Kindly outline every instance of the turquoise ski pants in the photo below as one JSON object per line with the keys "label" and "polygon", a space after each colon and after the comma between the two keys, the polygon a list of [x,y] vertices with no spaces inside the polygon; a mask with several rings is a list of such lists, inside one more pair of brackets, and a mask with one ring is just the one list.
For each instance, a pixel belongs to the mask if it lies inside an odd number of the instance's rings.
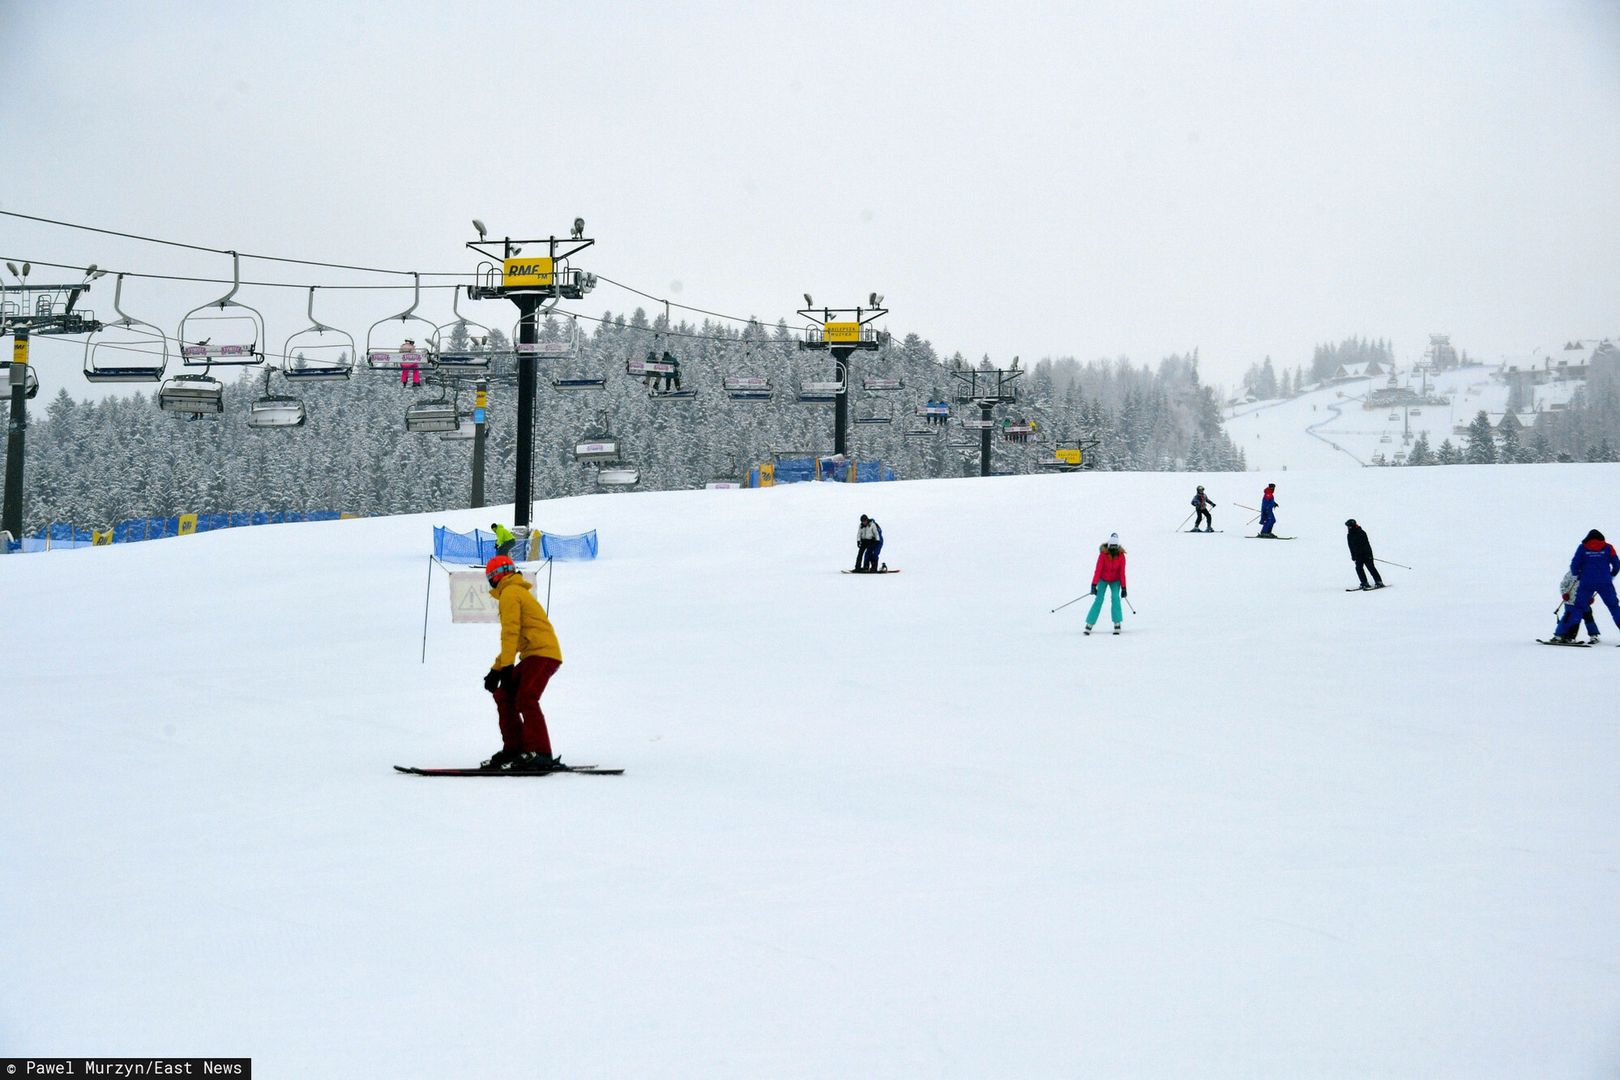
{"label": "turquoise ski pants", "polygon": [[1086,620],[1086,626],[1094,626],[1103,606],[1105,597],[1111,593],[1112,597],[1111,609],[1114,624],[1122,624],[1121,595],[1120,582],[1098,582],[1098,592],[1092,604]]}

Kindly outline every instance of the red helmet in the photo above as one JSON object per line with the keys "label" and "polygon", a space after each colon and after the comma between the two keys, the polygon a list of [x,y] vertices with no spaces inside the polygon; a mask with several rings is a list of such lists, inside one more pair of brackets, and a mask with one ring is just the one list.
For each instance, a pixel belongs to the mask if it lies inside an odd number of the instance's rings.
{"label": "red helmet", "polygon": [[497,555],[488,561],[485,568],[486,578],[492,588],[508,575],[516,572],[516,566],[509,556]]}

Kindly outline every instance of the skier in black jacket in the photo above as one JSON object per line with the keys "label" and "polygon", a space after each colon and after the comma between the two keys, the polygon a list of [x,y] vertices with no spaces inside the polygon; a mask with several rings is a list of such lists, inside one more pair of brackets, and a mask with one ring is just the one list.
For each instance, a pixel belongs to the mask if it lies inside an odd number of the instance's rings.
{"label": "skier in black jacket", "polygon": [[1214,532],[1212,515],[1209,509],[1217,505],[1212,500],[1208,498],[1203,485],[1198,485],[1196,493],[1191,502],[1197,515],[1192,532],[1206,531],[1199,527],[1206,524],[1208,532]]}
{"label": "skier in black jacket", "polygon": [[[1376,567],[1370,540],[1365,532],[1353,518],[1346,521],[1348,547],[1355,566],[1362,590],[1385,587]],[[1367,578],[1369,571],[1376,585],[1369,585]]]}

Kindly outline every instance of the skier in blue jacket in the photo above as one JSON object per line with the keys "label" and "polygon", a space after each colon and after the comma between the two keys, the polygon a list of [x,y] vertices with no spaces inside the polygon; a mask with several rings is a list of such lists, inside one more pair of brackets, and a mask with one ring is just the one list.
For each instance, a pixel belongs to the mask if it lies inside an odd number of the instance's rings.
{"label": "skier in blue jacket", "polygon": [[1274,497],[1275,483],[1269,483],[1264,490],[1260,512],[1260,536],[1270,538],[1274,536],[1272,531],[1276,520],[1275,511],[1278,505]]}
{"label": "skier in blue jacket", "polygon": [[1620,556],[1600,531],[1592,529],[1571,559],[1570,572],[1579,580],[1575,595],[1555,632],[1555,638],[1562,643],[1574,643],[1576,629],[1585,614],[1590,611],[1594,597],[1602,597],[1615,624],[1620,628],[1620,598],[1617,598],[1614,578],[1620,574]]}

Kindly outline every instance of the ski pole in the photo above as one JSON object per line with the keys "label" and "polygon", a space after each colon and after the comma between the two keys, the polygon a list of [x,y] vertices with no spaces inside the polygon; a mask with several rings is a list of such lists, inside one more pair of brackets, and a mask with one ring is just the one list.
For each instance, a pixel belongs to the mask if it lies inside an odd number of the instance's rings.
{"label": "ski pole", "polygon": [[1196,511],[1188,514],[1178,526],[1176,530],[1178,533],[1183,528],[1187,520],[1191,519],[1193,515]]}
{"label": "ski pole", "polygon": [[1050,610],[1051,614],[1073,604],[1091,595],[1089,592],[1086,594],[1082,594],[1073,599]]}
{"label": "ski pole", "polygon": [[1373,562],[1381,563],[1405,569],[1411,570],[1412,568],[1403,564],[1386,560],[1375,558]]}
{"label": "ski pole", "polygon": [[1244,504],[1232,504],[1244,509],[1248,509],[1258,514],[1260,512],[1258,508],[1251,507]]}
{"label": "ski pole", "polygon": [[1137,614],[1133,606],[1129,602],[1127,597],[1122,596],[1122,598],[1125,602],[1127,607],[1130,609],[1133,616]]}

